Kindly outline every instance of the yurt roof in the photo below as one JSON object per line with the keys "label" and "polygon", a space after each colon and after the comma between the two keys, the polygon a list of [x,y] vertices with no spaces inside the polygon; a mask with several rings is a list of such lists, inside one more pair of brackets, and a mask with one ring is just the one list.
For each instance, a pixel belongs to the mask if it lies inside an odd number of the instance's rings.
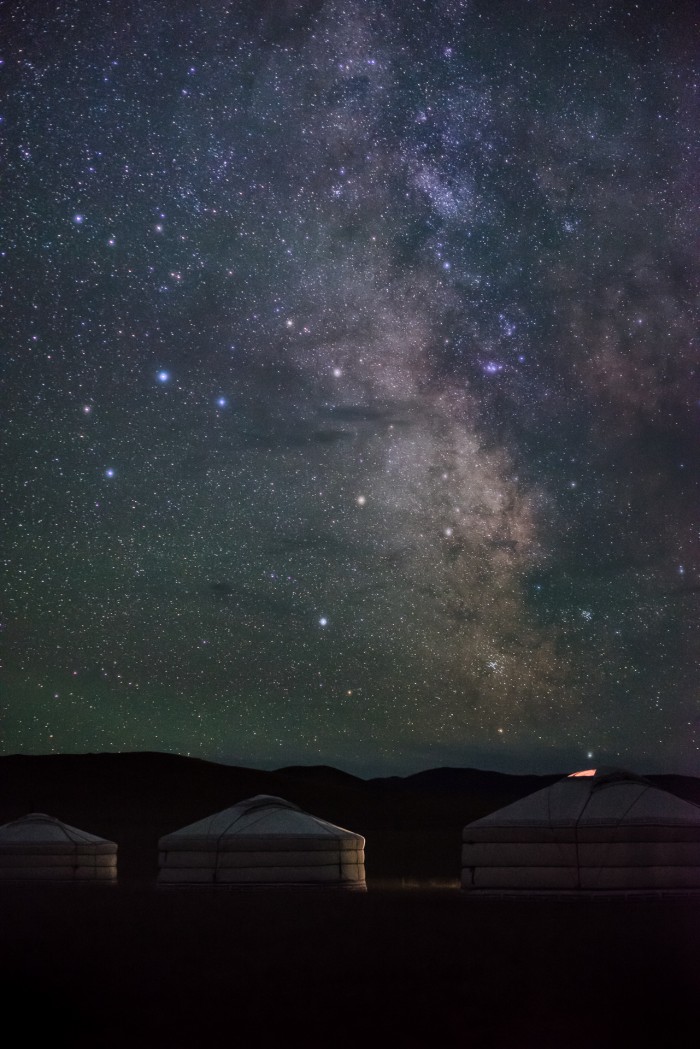
{"label": "yurt roof", "polygon": [[700,828],[700,807],[652,785],[640,777],[623,769],[603,768],[594,770],[586,770],[584,775],[574,773],[539,791],[469,824],[468,829],[547,826],[551,827],[627,825],[645,826],[690,826]]}
{"label": "yurt roof", "polygon": [[258,795],[164,836],[159,843],[161,850],[173,847],[195,847],[213,845],[221,846],[222,841],[248,838],[253,839],[332,839],[365,844],[362,836],[311,815],[285,799],[267,795]]}
{"label": "yurt roof", "polygon": [[106,839],[71,826],[52,816],[42,813],[31,813],[0,826],[0,848],[30,846],[63,846],[67,845],[86,846],[113,846],[116,850],[116,845]]}

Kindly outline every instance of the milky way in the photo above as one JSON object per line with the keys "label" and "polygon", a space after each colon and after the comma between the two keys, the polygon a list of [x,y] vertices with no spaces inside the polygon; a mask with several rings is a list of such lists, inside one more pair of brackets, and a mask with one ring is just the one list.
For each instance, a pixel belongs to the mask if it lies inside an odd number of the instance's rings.
{"label": "milky way", "polygon": [[699,417],[696,257],[697,86],[693,70],[694,5],[681,2],[302,1],[3,3],[2,121],[5,181],[0,251],[4,293],[4,677],[0,747],[6,752],[160,749],[258,766],[324,762],[366,774],[454,763],[549,772],[597,761],[650,770],[698,771]]}

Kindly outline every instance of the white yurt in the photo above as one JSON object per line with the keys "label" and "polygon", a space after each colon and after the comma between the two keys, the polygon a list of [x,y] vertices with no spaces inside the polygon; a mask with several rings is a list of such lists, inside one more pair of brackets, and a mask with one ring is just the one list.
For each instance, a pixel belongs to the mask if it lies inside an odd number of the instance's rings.
{"label": "white yurt", "polygon": [[365,889],[364,837],[308,814],[289,802],[278,797],[258,795],[161,838],[159,842],[159,884],[182,884],[237,886],[314,886],[332,888]]}
{"label": "white yurt", "polygon": [[78,829],[44,813],[32,813],[0,826],[0,882],[16,881],[115,882],[117,875],[117,845],[113,842]]}
{"label": "white yurt", "polygon": [[700,889],[700,808],[673,795],[622,769],[601,768],[575,773],[500,810],[467,825],[463,831],[462,858],[462,888],[471,891],[678,891]]}

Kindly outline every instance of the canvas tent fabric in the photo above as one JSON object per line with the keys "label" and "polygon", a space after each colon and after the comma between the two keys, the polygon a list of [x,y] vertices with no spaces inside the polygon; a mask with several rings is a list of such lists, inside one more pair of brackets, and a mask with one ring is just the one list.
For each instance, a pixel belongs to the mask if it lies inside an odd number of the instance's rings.
{"label": "canvas tent fabric", "polygon": [[314,886],[365,889],[364,851],[365,839],[359,835],[306,813],[290,802],[273,796],[258,795],[161,838],[159,842],[159,866],[158,883],[162,885],[283,886]]}
{"label": "canvas tent fabric", "polygon": [[115,882],[117,875],[117,845],[113,842],[78,829],[44,813],[32,813],[0,826],[0,882],[35,881],[88,882]]}
{"label": "canvas tent fabric", "polygon": [[462,859],[462,888],[469,891],[655,891],[700,889],[700,808],[675,796],[622,769],[587,770],[585,776],[575,774],[468,825],[463,830]]}

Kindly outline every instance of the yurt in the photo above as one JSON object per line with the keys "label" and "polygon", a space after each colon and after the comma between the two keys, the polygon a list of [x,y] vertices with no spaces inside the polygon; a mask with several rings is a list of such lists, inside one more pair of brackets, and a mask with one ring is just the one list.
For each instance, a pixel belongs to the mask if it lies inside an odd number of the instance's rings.
{"label": "yurt", "polygon": [[700,808],[675,796],[624,770],[604,768],[578,772],[466,826],[463,831],[462,858],[462,889],[473,891],[678,891],[700,889]]}
{"label": "yurt", "polygon": [[312,886],[332,888],[365,889],[364,837],[308,814],[289,802],[277,797],[258,795],[161,838],[159,842],[159,885],[280,886]]}
{"label": "yurt", "polygon": [[0,826],[0,882],[36,881],[85,882],[115,882],[117,875],[117,845],[113,842],[81,830],[43,813],[32,813]]}

